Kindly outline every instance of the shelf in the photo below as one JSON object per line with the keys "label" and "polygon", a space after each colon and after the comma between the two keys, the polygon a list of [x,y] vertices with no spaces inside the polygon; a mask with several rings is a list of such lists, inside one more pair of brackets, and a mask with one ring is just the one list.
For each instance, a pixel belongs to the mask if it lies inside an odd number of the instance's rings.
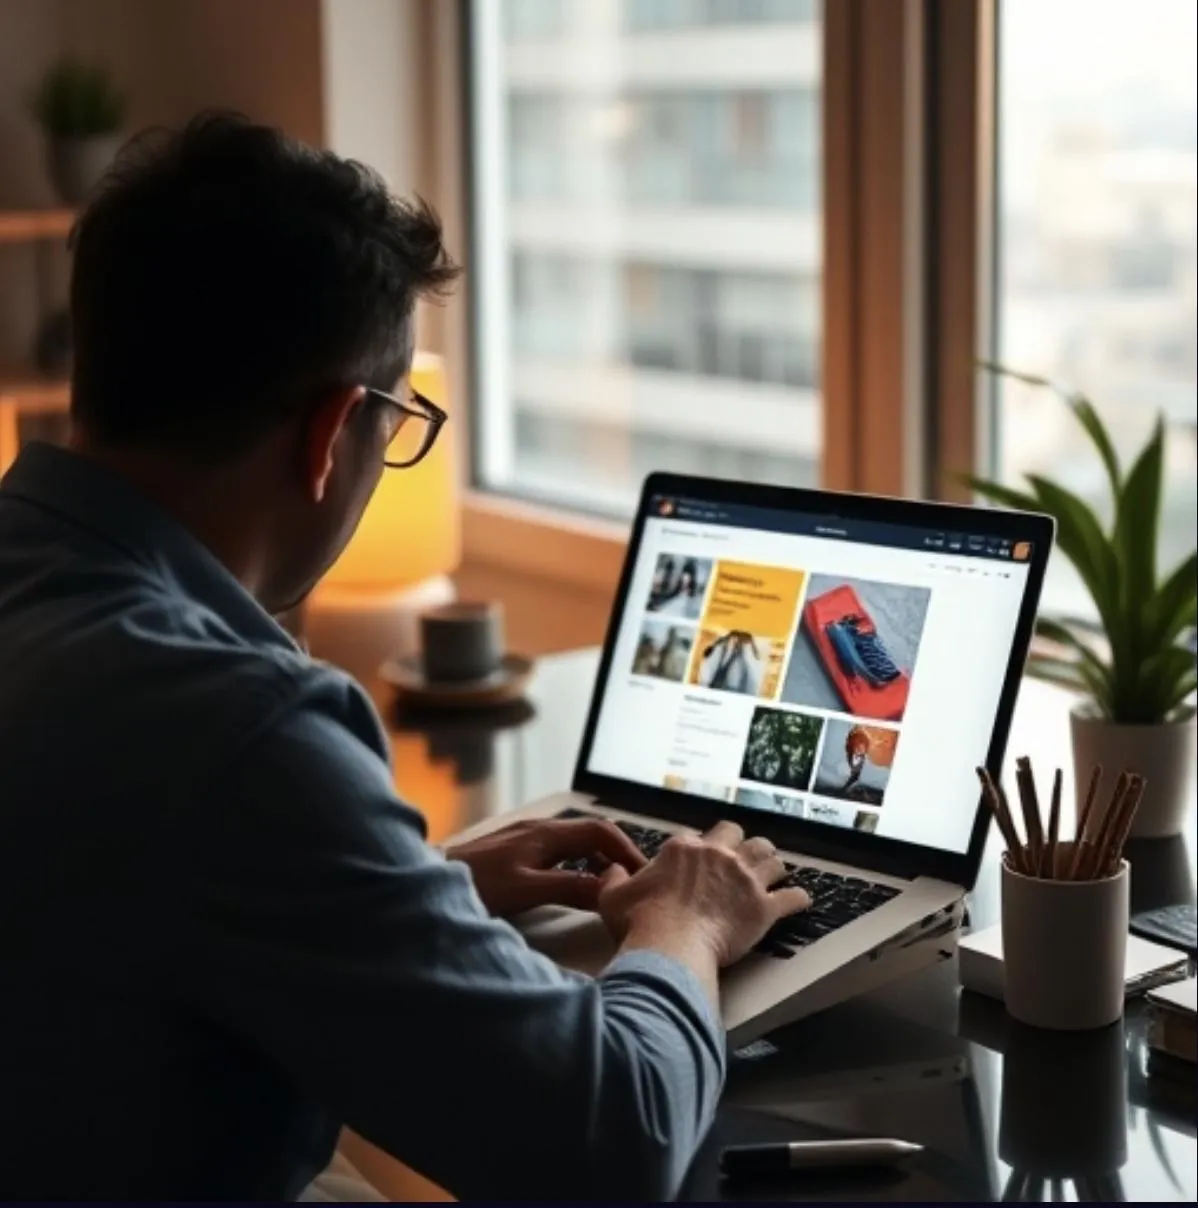
{"label": "shelf", "polygon": [[69,234],[76,217],[75,211],[68,209],[37,209],[33,210],[0,210],[0,244],[30,242],[42,240],[65,240]]}
{"label": "shelf", "polygon": [[22,414],[55,413],[66,410],[69,403],[69,384],[67,380],[42,375],[32,368],[0,366],[0,404],[14,404]]}

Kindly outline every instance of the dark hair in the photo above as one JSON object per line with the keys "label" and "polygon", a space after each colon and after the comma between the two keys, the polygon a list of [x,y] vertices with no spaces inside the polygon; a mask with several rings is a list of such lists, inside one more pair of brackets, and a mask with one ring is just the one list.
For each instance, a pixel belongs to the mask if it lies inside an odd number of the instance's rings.
{"label": "dark hair", "polygon": [[363,165],[305,145],[235,114],[204,114],[177,132],[151,130],[128,143],[75,227],[71,311],[75,346],[71,413],[90,436],[103,443],[170,448],[180,453],[217,458],[243,450],[290,413],[329,388],[361,384],[389,391],[412,362],[416,298],[443,294],[459,272],[443,247],[441,223],[425,202],[393,198],[378,175]]}

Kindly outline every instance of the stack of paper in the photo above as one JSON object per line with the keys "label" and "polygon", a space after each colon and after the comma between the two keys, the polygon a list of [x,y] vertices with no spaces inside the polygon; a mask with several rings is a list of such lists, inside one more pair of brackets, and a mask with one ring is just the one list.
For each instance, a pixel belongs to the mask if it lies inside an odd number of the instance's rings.
{"label": "stack of paper", "polygon": [[1198,1062],[1198,1017],[1196,1005],[1196,989],[1198,981],[1190,979],[1154,990],[1148,994],[1149,1014],[1147,1040],[1152,1050],[1192,1063]]}

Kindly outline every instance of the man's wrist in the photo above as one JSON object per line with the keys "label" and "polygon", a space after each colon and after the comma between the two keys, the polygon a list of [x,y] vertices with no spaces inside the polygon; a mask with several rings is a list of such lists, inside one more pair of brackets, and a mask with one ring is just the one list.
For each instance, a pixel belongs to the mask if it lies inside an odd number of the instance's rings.
{"label": "man's wrist", "polygon": [[705,928],[693,921],[680,922],[658,918],[649,918],[632,922],[620,946],[620,952],[652,951],[673,959],[691,971],[705,988],[713,1003],[718,1004],[718,975],[720,963],[717,946]]}

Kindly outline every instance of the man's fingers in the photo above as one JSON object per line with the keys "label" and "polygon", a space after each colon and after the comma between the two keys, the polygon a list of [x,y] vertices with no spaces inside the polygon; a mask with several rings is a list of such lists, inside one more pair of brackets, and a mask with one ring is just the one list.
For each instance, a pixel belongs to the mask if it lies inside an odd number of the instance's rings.
{"label": "man's fingers", "polygon": [[614,824],[600,819],[578,819],[574,820],[554,820],[545,825],[545,852],[547,864],[599,855],[614,864],[622,865],[633,872],[645,866],[647,860],[627,835]]}
{"label": "man's fingers", "polygon": [[770,892],[768,897],[774,912],[775,919],[780,919],[789,915],[803,911],[810,907],[811,901],[807,892],[799,887],[787,887]]}
{"label": "man's fingers", "polygon": [[769,888],[781,881],[786,877],[788,871],[783,860],[778,855],[774,854],[758,861],[752,868],[753,874],[764,887]]}
{"label": "man's fingers", "polygon": [[729,821],[720,821],[705,834],[704,839],[708,842],[716,845],[733,848],[738,847],[744,839],[743,829],[736,823]]}
{"label": "man's fingers", "polygon": [[599,877],[599,892],[602,893],[629,880],[631,874],[621,865],[612,863]]}
{"label": "man's fingers", "polygon": [[777,850],[774,844],[768,839],[758,836],[744,841],[740,846],[739,851],[744,859],[751,867],[775,856]]}
{"label": "man's fingers", "polygon": [[525,908],[530,909],[538,906],[559,905],[584,910],[594,910],[605,883],[603,877],[571,871],[553,870],[535,870],[528,872],[522,895],[527,904]]}

